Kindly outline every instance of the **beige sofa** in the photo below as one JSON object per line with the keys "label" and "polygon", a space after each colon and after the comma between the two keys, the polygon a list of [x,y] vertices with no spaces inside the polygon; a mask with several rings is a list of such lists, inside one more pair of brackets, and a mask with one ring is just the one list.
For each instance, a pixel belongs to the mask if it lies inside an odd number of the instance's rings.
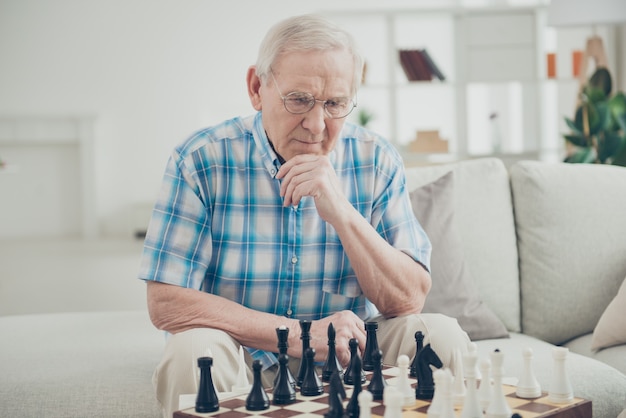
{"label": "beige sofa", "polygon": [[[426,309],[454,314],[477,342],[481,357],[498,348],[504,352],[506,377],[519,377],[522,348],[531,347],[534,352],[534,370],[544,390],[548,389],[552,369],[551,349],[555,343],[571,348],[566,367],[576,396],[592,399],[595,418],[615,418],[626,406],[626,347],[622,344],[594,352],[592,342],[608,338],[592,334],[601,317],[608,322],[603,328],[620,340],[620,323],[612,334],[610,305],[626,275],[626,168],[522,162],[507,170],[499,159],[482,159],[453,164],[408,169],[407,179],[416,212],[433,238],[433,290]],[[0,316],[0,417],[159,417],[151,383],[151,376],[164,344],[163,334],[153,328],[146,313],[144,295],[139,295],[135,310]],[[107,305],[101,299],[110,299],[110,306],[117,306],[115,301],[137,286],[136,261],[119,256],[107,259],[107,267],[128,278],[128,289],[111,280],[116,292],[101,288],[95,296],[87,292],[79,297],[82,302],[99,295],[97,309]],[[0,254],[3,271],[26,269]],[[78,262],[67,262],[67,274],[73,274]],[[615,309],[626,307],[624,300],[612,304]],[[64,303],[70,311],[73,307],[69,298]],[[37,298],[46,298],[33,289]]]}
{"label": "beige sofa", "polygon": [[[548,390],[553,365],[552,348],[554,344],[567,346],[570,351],[566,364],[575,395],[593,400],[594,417],[616,417],[626,406],[626,284],[622,284],[626,277],[626,169],[612,166],[553,164],[531,161],[515,163],[508,171],[498,159],[479,159],[448,165],[412,168],[407,169],[407,180],[414,209],[433,240],[433,288],[425,310],[443,312],[457,317],[477,343],[481,357],[498,347],[505,354],[505,375],[520,377],[523,349],[530,346],[534,354],[533,368],[543,389]],[[596,345],[610,345],[598,351]]]}

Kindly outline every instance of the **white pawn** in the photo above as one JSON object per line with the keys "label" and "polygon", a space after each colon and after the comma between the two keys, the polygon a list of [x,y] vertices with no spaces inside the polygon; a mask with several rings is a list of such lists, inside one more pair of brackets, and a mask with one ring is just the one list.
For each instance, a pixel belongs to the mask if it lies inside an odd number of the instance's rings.
{"label": "white pawn", "polygon": [[482,409],[478,398],[476,377],[474,375],[477,363],[477,357],[476,353],[467,353],[463,358],[466,379],[467,381],[467,390],[461,416],[461,418],[473,418],[482,417]]}
{"label": "white pawn", "polygon": [[241,344],[239,347],[239,368],[236,383],[232,387],[232,392],[237,393],[248,393],[251,388],[247,375],[247,368],[244,356],[243,347]]}
{"label": "white pawn", "polygon": [[552,353],[554,364],[552,373],[552,377],[548,392],[548,400],[555,403],[567,403],[573,401],[573,391],[565,367],[565,363],[569,350],[565,347],[554,347]]}
{"label": "white pawn", "polygon": [[[478,359],[478,348],[476,343],[470,341],[467,347],[468,353],[474,354]],[[481,379],[481,371],[480,373],[478,362],[477,362],[474,370],[475,372],[475,377],[479,382]]]}
{"label": "white pawn", "polygon": [[452,382],[453,377],[451,372],[449,369],[445,369],[443,374],[440,380],[441,389],[443,390],[443,393],[439,418],[455,418],[454,404],[452,390],[453,380]]}
{"label": "white pawn", "polygon": [[371,418],[371,412],[373,397],[372,393],[366,390],[364,390],[359,393],[357,398],[359,406],[359,418]]}
{"label": "white pawn", "polygon": [[541,396],[541,388],[533,372],[532,364],[533,352],[532,348],[528,347],[522,350],[523,362],[523,366],[522,373],[517,386],[516,395],[521,398],[536,398]]}
{"label": "white pawn", "polygon": [[[388,385],[383,392],[383,400],[385,407],[384,418],[402,418],[402,408],[403,396],[397,388],[393,386]],[[362,418],[362,412],[358,415]]]}
{"label": "white pawn", "polygon": [[462,406],[466,395],[465,377],[464,374],[462,356],[460,349],[455,349],[453,353],[453,357],[454,377],[452,384],[452,396],[453,402],[455,406]]}
{"label": "white pawn", "polygon": [[478,391],[478,396],[480,404],[483,410],[486,410],[491,400],[492,396],[492,384],[490,374],[491,376],[491,361],[487,358],[482,358],[479,363],[480,370],[482,377]]}
{"label": "white pawn", "polygon": [[495,351],[491,353],[493,384],[492,398],[486,412],[486,418],[508,418],[512,416],[512,411],[508,404],[502,387],[503,369],[502,365],[503,361],[503,353],[496,349]]}
{"label": "white pawn", "polygon": [[435,369],[432,374],[435,390],[429,407],[427,411],[427,418],[439,418],[441,414],[443,399],[443,386],[442,379],[445,372],[441,369]]}
{"label": "white pawn", "polygon": [[408,356],[403,354],[398,357],[398,369],[399,371],[397,381],[397,387],[403,397],[403,406],[411,406],[415,404],[415,392],[411,385],[409,378],[409,367],[410,361]]}

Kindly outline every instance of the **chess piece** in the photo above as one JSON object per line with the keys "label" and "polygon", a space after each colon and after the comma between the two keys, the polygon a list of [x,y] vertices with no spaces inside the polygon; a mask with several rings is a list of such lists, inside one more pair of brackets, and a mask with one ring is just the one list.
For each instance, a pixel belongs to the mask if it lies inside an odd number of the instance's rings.
{"label": "chess piece", "polygon": [[[357,376],[357,380],[361,383],[365,383],[366,379],[365,373],[362,369],[362,361],[359,353],[358,352],[358,340],[355,338],[351,338],[349,341],[349,347],[351,356],[349,364],[344,374],[343,382],[347,385],[355,385],[354,376]],[[358,357],[358,368],[356,368],[355,364]]]}
{"label": "chess piece", "polygon": [[306,354],[306,361],[307,367],[303,379],[300,390],[301,396],[316,396],[321,395],[324,391],[322,382],[316,371],[314,356],[315,358],[315,349],[311,348],[308,348]]}
{"label": "chess piece", "polygon": [[378,367],[374,358],[375,354],[379,351],[377,336],[378,323],[373,321],[365,323],[366,335],[366,343],[365,348],[362,359],[363,363],[363,370],[367,371],[371,371]]}
{"label": "chess piece", "polygon": [[491,353],[491,371],[493,382],[492,398],[486,411],[486,418],[511,418],[512,411],[508,404],[504,394],[502,385],[503,371],[502,362],[503,364],[503,353],[497,349]]}
{"label": "chess piece", "polygon": [[335,340],[335,335],[336,335],[334,327],[331,322],[328,327],[327,333],[328,337],[328,353],[327,358],[322,370],[322,382],[329,382],[331,377],[335,371],[339,374],[340,379],[343,379],[343,369],[336,355]]}
{"label": "chess piece", "polygon": [[384,390],[384,401],[385,409],[383,418],[402,418],[402,394],[398,391],[396,387],[390,386]]}
{"label": "chess piece", "polygon": [[329,380],[329,394],[328,401],[329,407],[328,412],[323,416],[326,418],[345,418],[345,412],[343,406],[343,401],[346,397],[346,392],[338,372],[335,370],[332,374]]}
{"label": "chess piece", "polygon": [[[361,377],[363,373],[362,368],[362,362],[360,356],[357,352],[351,359],[350,375],[351,373],[350,379],[353,383],[353,390],[352,395],[346,407],[345,411],[348,418],[359,418],[360,414],[360,409],[358,401],[358,397],[362,390],[362,384]],[[354,338],[350,340],[351,349],[353,340],[358,347],[358,341]],[[345,380],[345,373],[344,375],[344,382]]]}
{"label": "chess piece", "polygon": [[301,329],[301,334],[300,338],[302,342],[302,353],[300,365],[296,383],[300,387],[307,369],[306,358],[306,352],[309,347],[310,349],[310,339],[311,337],[310,332],[311,322],[307,320],[300,320],[299,322]]}
{"label": "chess piece", "polygon": [[541,396],[541,388],[533,372],[532,364],[533,352],[532,348],[528,347],[522,350],[523,362],[522,374],[520,376],[516,390],[516,395],[521,398],[536,398]]}
{"label": "chess piece", "polygon": [[232,392],[237,393],[245,393],[250,391],[251,387],[247,375],[247,366],[245,360],[244,353],[244,349],[241,344],[239,347],[239,368],[236,383],[232,387]]}
{"label": "chess piece", "polygon": [[480,404],[483,410],[487,409],[491,400],[493,387],[491,379],[491,361],[487,358],[482,358],[479,363],[479,369],[482,377],[480,383],[478,390],[478,396]]}
{"label": "chess piece", "polygon": [[211,369],[213,362],[213,358],[209,357],[201,357],[197,359],[197,364],[200,370],[200,384],[196,398],[195,411],[201,413],[205,413],[217,411],[219,408],[219,402],[212,378]]}
{"label": "chess piece", "polygon": [[435,392],[430,406],[427,412],[427,418],[455,418],[454,408],[452,394],[452,375],[449,369],[438,369],[433,372],[433,378],[435,382]]}
{"label": "chess piece", "polygon": [[423,345],[424,335],[421,331],[417,331],[414,336],[416,343],[416,351],[410,369],[410,377],[416,378],[417,376],[417,360],[419,352],[423,349]]}
{"label": "chess piece", "polygon": [[[470,341],[467,346],[467,350],[469,353],[473,353],[476,357],[478,360],[478,348],[476,343],[471,341]],[[479,367],[478,361],[477,359],[474,371],[475,377],[477,381],[481,381],[481,373]]]}
{"label": "chess piece", "polygon": [[569,349],[566,347],[554,347],[552,351],[553,361],[553,366],[552,375],[548,392],[548,400],[555,403],[567,403],[573,401],[573,391],[565,368],[565,364]]}
{"label": "chess piece", "polygon": [[399,356],[397,361],[398,365],[398,372],[397,383],[396,385],[403,397],[403,406],[412,406],[415,402],[415,394],[411,386],[409,378],[409,357],[403,354]]}
{"label": "chess piece", "polygon": [[361,391],[358,396],[358,402],[360,410],[360,418],[371,418],[372,414],[371,410],[373,398],[372,394],[368,391]]}
{"label": "chess piece", "polygon": [[371,360],[373,368],[372,376],[369,384],[367,388],[369,392],[371,392],[374,400],[382,400],[384,390],[387,384],[382,374],[382,351],[379,350],[371,354]]}
{"label": "chess piece", "polygon": [[254,360],[252,365],[253,373],[253,382],[252,387],[246,399],[246,410],[255,411],[265,410],[269,408],[270,404],[269,398],[263,387],[262,382],[261,375],[262,363],[258,360]]}
{"label": "chess piece", "polygon": [[477,390],[477,380],[475,375],[477,368],[477,356],[476,352],[468,352],[463,358],[463,362],[466,381],[466,393],[461,414],[461,418],[471,418],[482,417],[482,409],[479,400]]}
{"label": "chess piece", "polygon": [[[284,325],[279,326],[281,327],[276,328],[278,342],[277,346],[279,354],[287,354],[288,348],[289,347],[288,342],[289,329]],[[296,380],[288,366],[286,371],[288,380],[293,387],[296,388]],[[278,379],[279,374],[277,372],[274,382],[274,386],[276,383],[276,379]]]}
{"label": "chess piece", "polygon": [[288,375],[288,354],[279,354],[278,357],[279,366],[277,379],[275,381],[273,391],[273,403],[277,405],[283,405],[293,403],[296,399],[296,392],[294,386],[290,383]]}
{"label": "chess piece", "polygon": [[466,392],[465,380],[463,366],[461,351],[458,348],[453,351],[453,359],[454,375],[451,388],[452,395],[452,399],[455,406],[462,406],[465,398]]}
{"label": "chess piece", "polygon": [[427,400],[432,398],[434,394],[434,384],[431,366],[432,365],[440,369],[443,365],[441,360],[432,348],[430,344],[428,344],[418,353],[417,370],[417,378],[418,382],[416,388],[416,393],[415,397],[418,399],[423,399]]}

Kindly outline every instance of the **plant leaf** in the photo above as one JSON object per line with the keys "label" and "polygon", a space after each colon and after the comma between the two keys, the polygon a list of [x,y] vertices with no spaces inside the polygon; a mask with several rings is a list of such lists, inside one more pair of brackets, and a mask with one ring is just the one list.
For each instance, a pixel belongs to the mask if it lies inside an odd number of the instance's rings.
{"label": "plant leaf", "polygon": [[598,158],[600,162],[604,163],[610,158],[611,158],[621,150],[623,143],[623,137],[619,133],[615,132],[605,132],[603,138],[599,138],[598,149]]}
{"label": "plant leaf", "polygon": [[582,148],[576,151],[569,155],[565,158],[564,162],[571,163],[593,163],[595,159],[595,153],[592,147],[588,147],[586,148]]}
{"label": "plant leaf", "polygon": [[568,142],[576,146],[581,147],[588,147],[589,145],[587,138],[582,135],[570,134],[565,134],[564,137]]}

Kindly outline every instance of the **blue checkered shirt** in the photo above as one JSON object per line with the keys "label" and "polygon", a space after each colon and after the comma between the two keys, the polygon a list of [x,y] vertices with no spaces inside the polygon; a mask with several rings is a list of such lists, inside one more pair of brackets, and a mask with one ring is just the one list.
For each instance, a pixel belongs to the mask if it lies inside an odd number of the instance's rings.
{"label": "blue checkered shirt", "polygon": [[[281,164],[269,143],[262,125],[261,113],[243,118],[236,118],[198,132],[175,149],[169,160],[145,240],[139,278],[197,289],[221,296],[255,310],[301,319],[315,320],[341,310],[351,310],[364,320],[377,314],[377,308],[365,298],[335,230],[318,215],[313,198],[305,196],[297,207],[283,207],[279,181],[275,176]],[[395,148],[382,138],[356,125],[345,123],[342,133],[329,157],[344,193],[352,204],[386,241],[429,268],[431,247],[430,241],[414,216],[409,201],[401,159]],[[277,362],[273,354],[251,349],[254,358],[261,359],[266,367]]]}

